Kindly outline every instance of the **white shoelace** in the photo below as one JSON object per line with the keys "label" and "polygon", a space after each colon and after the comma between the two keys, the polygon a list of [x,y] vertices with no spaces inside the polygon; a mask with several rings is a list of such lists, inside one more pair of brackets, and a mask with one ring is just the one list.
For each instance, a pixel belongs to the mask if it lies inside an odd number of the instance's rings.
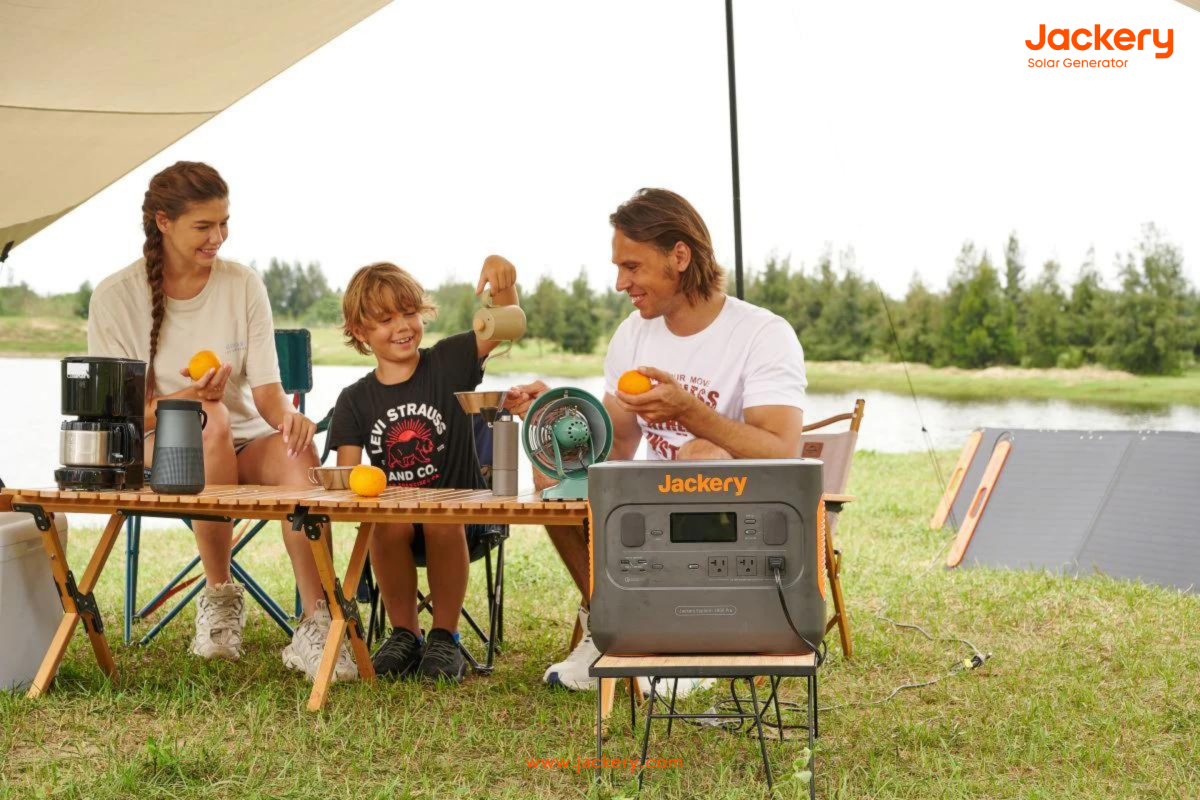
{"label": "white shoelace", "polygon": [[[241,628],[241,615],[243,603],[243,598],[239,596],[222,597],[218,598],[209,596],[202,607],[203,616],[209,630],[210,636],[215,642],[235,636],[240,638]],[[220,638],[218,634],[226,634]]]}

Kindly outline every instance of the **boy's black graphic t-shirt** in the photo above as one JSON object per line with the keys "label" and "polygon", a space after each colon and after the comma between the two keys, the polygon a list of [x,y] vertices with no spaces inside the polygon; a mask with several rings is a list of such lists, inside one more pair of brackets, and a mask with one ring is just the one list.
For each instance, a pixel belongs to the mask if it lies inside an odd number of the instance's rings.
{"label": "boy's black graphic t-shirt", "polygon": [[381,384],[373,370],[339,394],[329,434],[331,447],[362,446],[371,464],[384,470],[389,486],[474,489],[485,488],[472,439],[472,420],[462,409],[454,395],[456,391],[474,391],[483,378],[475,333],[470,331],[445,338],[429,348],[421,348],[417,368],[407,381],[390,385]]}

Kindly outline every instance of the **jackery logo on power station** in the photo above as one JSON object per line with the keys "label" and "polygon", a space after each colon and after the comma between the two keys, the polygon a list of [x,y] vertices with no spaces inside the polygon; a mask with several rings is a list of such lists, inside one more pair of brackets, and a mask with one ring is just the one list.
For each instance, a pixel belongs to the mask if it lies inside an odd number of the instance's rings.
{"label": "jackery logo on power station", "polygon": [[656,487],[659,492],[664,494],[673,493],[718,493],[734,491],[736,496],[741,497],[748,481],[748,476],[708,476],[701,473],[694,476],[682,477],[672,477],[671,473],[666,473],[661,484]]}

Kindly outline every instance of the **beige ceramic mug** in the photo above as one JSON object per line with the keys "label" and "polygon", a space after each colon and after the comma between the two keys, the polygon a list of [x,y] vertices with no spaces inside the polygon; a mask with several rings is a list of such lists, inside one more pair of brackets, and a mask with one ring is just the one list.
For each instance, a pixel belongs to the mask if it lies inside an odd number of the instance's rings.
{"label": "beige ceramic mug", "polygon": [[482,308],[475,313],[473,324],[474,329],[481,338],[492,341],[515,341],[520,339],[526,331],[526,316],[523,310],[518,306],[495,306]]}
{"label": "beige ceramic mug", "polygon": [[518,306],[493,306],[490,292],[485,292],[482,299],[483,307],[476,312],[473,322],[473,327],[479,337],[484,340],[504,342],[504,346],[494,351],[489,355],[488,360],[505,355],[511,350],[512,344],[523,336],[526,330],[526,317],[524,311]]}

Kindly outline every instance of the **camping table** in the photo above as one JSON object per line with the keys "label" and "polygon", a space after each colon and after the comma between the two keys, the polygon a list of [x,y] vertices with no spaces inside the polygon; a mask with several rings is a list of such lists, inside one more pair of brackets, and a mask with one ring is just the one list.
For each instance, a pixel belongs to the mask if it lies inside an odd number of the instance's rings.
{"label": "camping table", "polygon": [[[590,666],[589,675],[601,679],[647,677],[652,685],[646,708],[646,722],[639,764],[638,787],[642,787],[652,722],[659,719],[668,719],[668,737],[674,719],[711,720],[737,719],[754,723],[769,792],[774,784],[763,731],[763,720],[768,706],[773,704],[781,742],[783,734],[778,695],[779,685],[786,677],[804,677],[807,684],[807,725],[810,779],[809,798],[815,798],[815,756],[813,748],[818,729],[817,686],[818,661],[813,653],[791,655],[737,654],[693,655],[602,655]],[[753,712],[744,712],[738,705],[738,713],[705,712],[697,714],[677,713],[675,709],[675,692],[673,687],[666,713],[654,713],[655,702],[664,700],[657,689],[660,681],[691,677],[741,679],[747,681]],[[596,720],[596,762],[603,764],[603,724],[605,716],[601,691],[597,691]],[[755,677],[770,678],[770,694],[759,705]],[[601,781],[602,769],[597,766],[596,783]]]}
{"label": "camping table", "polygon": [[[27,695],[35,698],[44,692],[53,678],[78,623],[82,621],[101,669],[112,678],[117,669],[103,632],[103,623],[93,592],[125,520],[131,516],[205,519],[224,522],[233,518],[289,521],[295,531],[303,531],[310,541],[333,621],[307,707],[315,712],[323,706],[333,677],[339,645],[348,635],[362,679],[373,681],[374,672],[362,634],[363,630],[355,599],[345,594],[342,587],[356,588],[363,570],[371,534],[377,524],[402,523],[588,525],[586,501],[542,502],[534,491],[511,498],[496,497],[490,490],[465,490],[390,488],[376,498],[359,497],[350,491],[243,485],[239,486],[210,486],[198,495],[161,495],[148,490],[113,492],[4,488],[0,494],[0,509],[31,513],[40,531],[65,613]],[[109,515],[109,519],[81,579],[77,583],[59,539],[53,514],[64,512]],[[332,522],[350,522],[359,524],[345,576],[340,582],[335,574],[330,539]]]}

